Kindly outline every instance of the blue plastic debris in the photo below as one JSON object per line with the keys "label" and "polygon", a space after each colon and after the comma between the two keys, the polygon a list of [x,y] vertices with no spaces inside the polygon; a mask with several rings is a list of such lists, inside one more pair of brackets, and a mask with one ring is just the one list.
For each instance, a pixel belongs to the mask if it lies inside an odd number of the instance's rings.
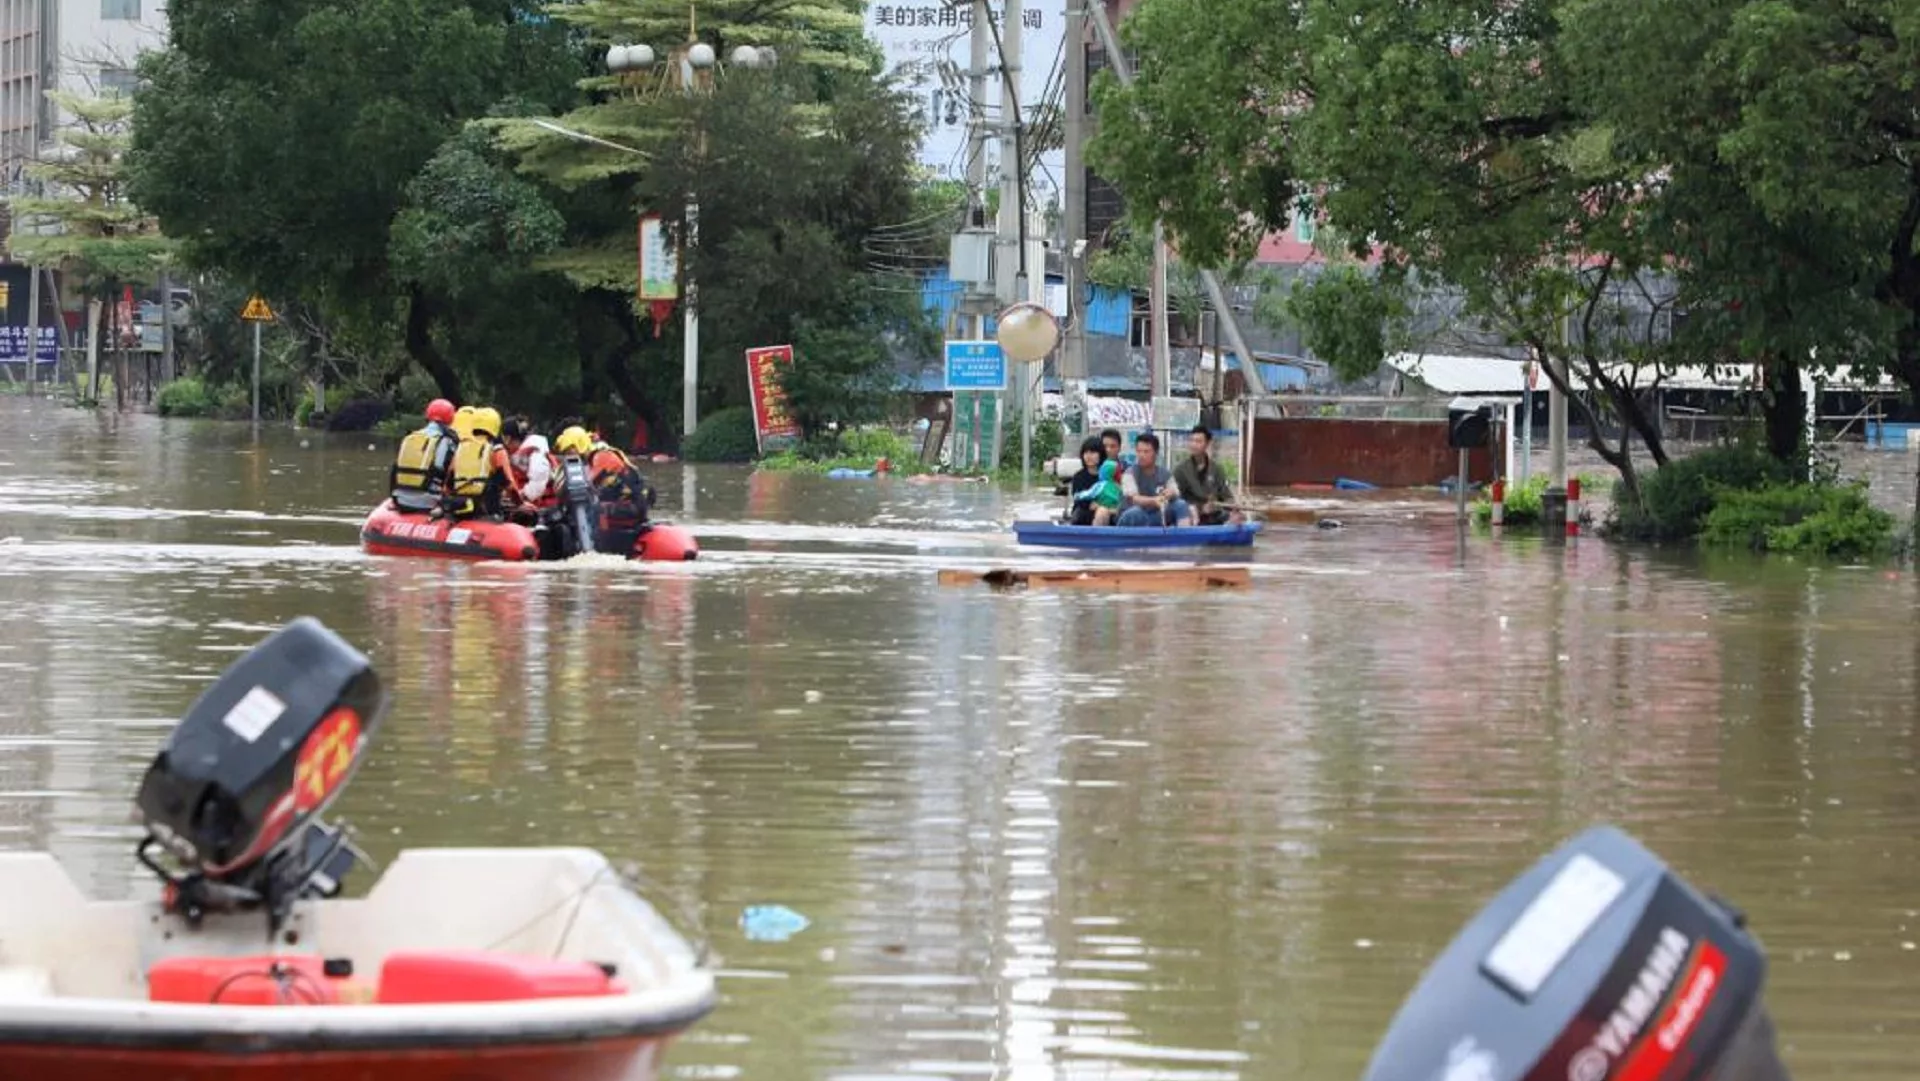
{"label": "blue plastic debris", "polygon": [[872,469],[856,469],[842,467],[829,470],[827,474],[828,478],[837,480],[856,479],[872,479],[875,475],[876,471]]}
{"label": "blue plastic debris", "polygon": [[800,913],[781,905],[762,905],[745,907],[740,918],[740,926],[750,940],[778,942],[785,941],[809,926],[810,921]]}

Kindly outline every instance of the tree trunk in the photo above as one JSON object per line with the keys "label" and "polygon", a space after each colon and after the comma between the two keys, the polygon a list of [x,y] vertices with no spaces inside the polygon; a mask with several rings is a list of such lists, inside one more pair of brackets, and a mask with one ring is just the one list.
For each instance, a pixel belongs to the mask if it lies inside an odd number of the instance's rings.
{"label": "tree trunk", "polygon": [[409,288],[406,328],[406,347],[409,355],[435,382],[442,396],[456,403],[462,403],[463,395],[460,379],[432,339],[433,304],[419,285]]}
{"label": "tree trunk", "polygon": [[652,434],[662,431],[658,404],[649,397],[633,374],[629,362],[641,346],[638,321],[633,318],[623,295],[604,292],[603,311],[614,318],[622,330],[624,340],[606,356],[603,370],[613,390],[626,408],[643,420]]}
{"label": "tree trunk", "polygon": [[1766,384],[1763,406],[1767,449],[1770,455],[1782,463],[1792,464],[1800,458],[1803,447],[1806,396],[1801,385],[1799,366],[1788,357],[1773,354],[1763,361]]}

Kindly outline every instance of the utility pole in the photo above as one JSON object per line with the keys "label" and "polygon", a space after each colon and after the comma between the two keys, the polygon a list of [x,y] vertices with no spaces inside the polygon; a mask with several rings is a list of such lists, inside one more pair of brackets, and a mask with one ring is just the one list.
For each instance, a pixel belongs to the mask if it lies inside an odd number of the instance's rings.
{"label": "utility pole", "polygon": [[[1001,196],[998,218],[998,248],[994,271],[995,295],[1001,308],[1026,300],[1028,285],[1025,239],[1025,170],[1021,107],[1018,89],[1022,66],[1022,14],[1019,0],[1002,0],[1003,17],[1000,28],[1000,174]],[[1023,484],[1031,446],[1026,435],[1029,372],[1023,367],[1005,400],[1022,417]],[[994,462],[997,469],[1001,458],[1001,439],[1004,428],[1000,410],[996,410]],[[1015,375],[1009,362],[1009,376]]]}
{"label": "utility pole", "polygon": [[162,332],[161,380],[163,385],[175,380],[175,343],[172,286],[170,275],[163,271],[160,280]]}
{"label": "utility pole", "polygon": [[1170,322],[1168,308],[1168,254],[1163,223],[1155,221],[1152,240],[1152,268],[1150,288],[1150,327],[1151,339],[1150,397],[1171,396]]}
{"label": "utility pole", "polygon": [[1065,169],[1064,187],[1065,241],[1066,324],[1059,362],[1066,417],[1077,418],[1080,431],[1069,431],[1068,450],[1078,443],[1075,438],[1089,428],[1085,421],[1088,365],[1082,274],[1086,244],[1086,207],[1084,147],[1087,105],[1086,0],[1066,0],[1064,117],[1063,122]]}
{"label": "utility pole", "polygon": [[[27,394],[33,396],[37,374],[38,350],[38,337],[40,321],[40,269],[36,264],[28,267],[30,279],[29,286],[27,345]],[[56,361],[56,375],[58,366]]]}
{"label": "utility pole", "polygon": [[[1249,392],[1255,396],[1266,396],[1268,392],[1253,356],[1243,336],[1229,298],[1213,270],[1201,269],[1198,273],[1210,301],[1221,318],[1221,328],[1228,342],[1241,361],[1241,369]],[[1134,78],[1131,63],[1122,49],[1116,32],[1101,0],[1095,0],[1087,10],[1115,76],[1124,85],[1132,85]]]}
{"label": "utility pole", "polygon": [[[968,171],[969,212],[966,228],[971,231],[983,231],[985,226],[986,190],[986,149],[988,138],[985,97],[987,76],[991,55],[991,11],[987,0],[972,0],[969,69],[969,148]],[[971,395],[969,454],[976,466],[980,463],[982,438],[981,394],[977,392]],[[984,311],[989,302],[970,289],[969,298],[976,305],[971,318],[971,339],[977,341],[986,339]],[[994,416],[995,434],[985,441],[996,457],[986,466],[990,470],[998,468],[998,415]],[[977,238],[984,244],[987,235],[981,232]]]}

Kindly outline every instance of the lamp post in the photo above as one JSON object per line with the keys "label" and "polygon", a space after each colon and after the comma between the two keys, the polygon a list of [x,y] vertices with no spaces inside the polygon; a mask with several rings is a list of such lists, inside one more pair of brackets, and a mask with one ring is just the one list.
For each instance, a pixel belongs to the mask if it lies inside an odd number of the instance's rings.
{"label": "lamp post", "polygon": [[[670,50],[665,65],[659,65],[657,51],[647,44],[616,44],[609,49],[604,60],[609,72],[625,80],[630,73],[644,77],[661,67],[654,89],[658,92],[676,90],[687,97],[710,91],[719,65],[715,47],[698,39],[697,28],[690,6],[688,41]],[[683,411],[682,440],[693,435],[698,421],[699,323],[696,280],[689,261],[683,257]],[[728,65],[751,69],[772,67],[778,59],[774,48],[739,45],[729,53]],[[684,249],[689,256],[698,243],[698,204],[695,192],[688,192],[684,222]],[[704,153],[704,134],[697,134],[700,152]]]}
{"label": "lamp post", "polygon": [[1022,404],[1022,485],[1028,484],[1031,470],[1032,388],[1031,366],[1043,361],[1054,349],[1061,336],[1057,319],[1042,305],[1022,301],[1003,310],[997,318],[996,337],[1007,360],[1020,366],[1023,383]]}

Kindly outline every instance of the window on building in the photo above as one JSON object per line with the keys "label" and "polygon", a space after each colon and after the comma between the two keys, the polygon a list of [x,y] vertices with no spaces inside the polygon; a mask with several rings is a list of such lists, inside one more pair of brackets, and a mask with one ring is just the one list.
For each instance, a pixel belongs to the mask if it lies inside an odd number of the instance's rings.
{"label": "window on building", "polygon": [[141,17],[140,6],[140,0],[101,0],[102,9],[101,18],[108,20],[137,20]]}
{"label": "window on building", "polygon": [[138,74],[134,69],[102,67],[97,75],[98,91],[102,96],[132,95],[138,84]]}

